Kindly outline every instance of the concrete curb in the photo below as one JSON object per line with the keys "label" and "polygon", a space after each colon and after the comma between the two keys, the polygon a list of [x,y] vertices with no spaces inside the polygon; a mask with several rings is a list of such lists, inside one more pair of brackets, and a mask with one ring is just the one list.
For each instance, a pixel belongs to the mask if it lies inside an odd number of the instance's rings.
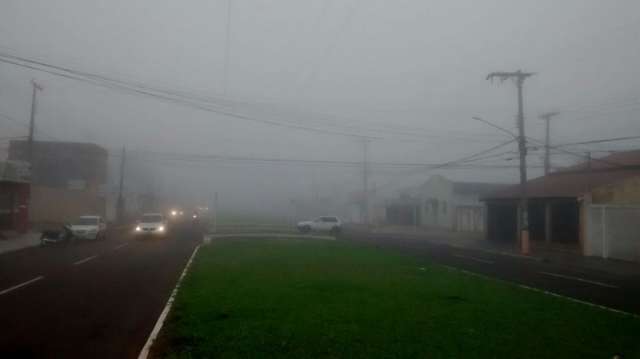
{"label": "concrete curb", "polygon": [[264,238],[287,239],[295,238],[302,239],[309,239],[332,240],[336,240],[336,238],[332,236],[312,235],[291,234],[275,233],[235,233],[231,234],[208,234],[203,241],[207,242],[207,236],[209,239],[232,238],[244,237],[245,238]]}

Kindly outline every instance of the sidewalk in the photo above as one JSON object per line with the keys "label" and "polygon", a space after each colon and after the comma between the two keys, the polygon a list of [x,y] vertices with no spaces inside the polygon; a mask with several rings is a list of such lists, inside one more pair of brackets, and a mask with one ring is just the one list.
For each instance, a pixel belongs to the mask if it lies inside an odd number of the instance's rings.
{"label": "sidewalk", "polygon": [[40,233],[31,231],[24,234],[20,234],[15,232],[2,232],[0,238],[0,254],[1,254],[29,247],[36,246],[40,244]]}
{"label": "sidewalk", "polygon": [[[418,240],[424,240],[434,244],[445,245],[457,248],[461,248],[531,260],[542,261],[559,265],[563,265],[576,270],[587,269],[620,276],[640,278],[640,263],[583,256],[577,248],[571,248],[560,246],[548,246],[543,243],[532,243],[530,255],[522,255],[516,243],[498,243],[485,240],[482,234],[473,233],[455,232],[445,230],[427,229],[411,227],[384,227],[370,228],[369,233],[380,235],[397,235]],[[358,232],[366,228],[357,228]]]}

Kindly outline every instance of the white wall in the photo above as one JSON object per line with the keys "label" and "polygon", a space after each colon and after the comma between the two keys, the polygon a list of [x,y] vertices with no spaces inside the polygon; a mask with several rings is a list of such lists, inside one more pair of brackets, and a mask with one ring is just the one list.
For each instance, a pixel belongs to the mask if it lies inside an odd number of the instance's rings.
{"label": "white wall", "polygon": [[588,205],[586,219],[587,220],[586,233],[584,245],[584,255],[618,259],[629,261],[640,262],[640,240],[638,240],[638,233],[640,233],[640,206],[606,205]]}
{"label": "white wall", "polygon": [[454,206],[452,206],[453,194],[453,183],[441,175],[435,175],[430,177],[426,183],[419,187],[417,195],[420,202],[421,210],[421,218],[420,222],[422,226],[430,227],[453,228],[453,218]]}

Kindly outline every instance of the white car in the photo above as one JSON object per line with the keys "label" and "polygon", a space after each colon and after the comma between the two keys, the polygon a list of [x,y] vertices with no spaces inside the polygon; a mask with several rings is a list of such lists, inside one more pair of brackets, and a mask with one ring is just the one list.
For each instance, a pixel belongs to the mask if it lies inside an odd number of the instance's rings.
{"label": "white car", "polygon": [[298,230],[303,233],[307,233],[312,231],[317,232],[329,232],[334,234],[338,234],[341,230],[342,225],[340,220],[335,216],[323,216],[311,221],[303,221],[298,223],[297,226]]}
{"label": "white car", "polygon": [[138,222],[135,228],[135,234],[142,235],[147,235],[164,236],[167,231],[167,222],[163,215],[159,213],[145,213]]}
{"label": "white car", "polygon": [[98,239],[106,239],[106,224],[103,218],[100,216],[90,215],[92,216],[86,215],[88,216],[81,216],[68,226],[72,233],[74,238],[95,240]]}

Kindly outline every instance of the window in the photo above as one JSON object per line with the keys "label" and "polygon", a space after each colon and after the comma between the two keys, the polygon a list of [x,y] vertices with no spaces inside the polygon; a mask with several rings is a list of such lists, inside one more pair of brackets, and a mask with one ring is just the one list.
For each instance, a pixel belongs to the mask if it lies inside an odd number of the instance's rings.
{"label": "window", "polygon": [[324,222],[328,222],[333,223],[338,222],[337,218],[335,217],[321,217],[321,221]]}

